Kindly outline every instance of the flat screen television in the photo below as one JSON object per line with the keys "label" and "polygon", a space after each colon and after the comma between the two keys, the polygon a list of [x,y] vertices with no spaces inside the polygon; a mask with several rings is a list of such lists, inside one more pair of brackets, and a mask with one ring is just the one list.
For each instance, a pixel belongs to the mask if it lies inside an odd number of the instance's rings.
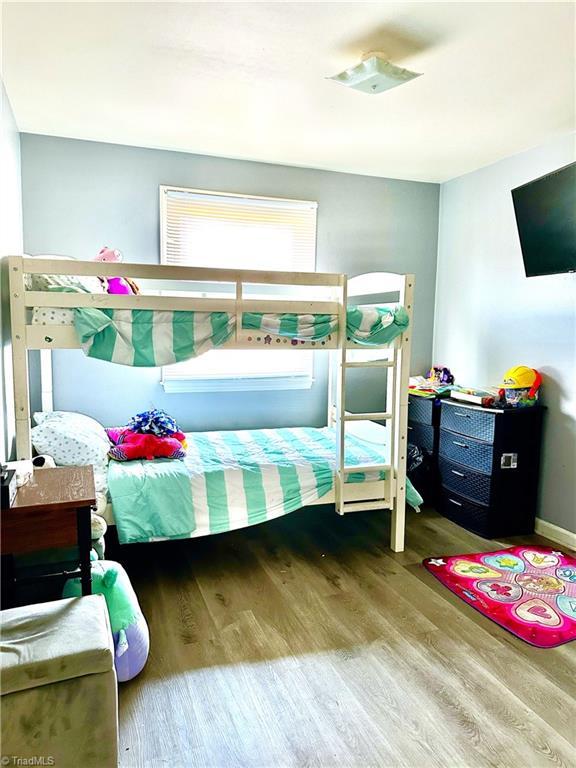
{"label": "flat screen television", "polygon": [[527,277],[576,271],[576,162],[512,190],[512,196],[526,274]]}

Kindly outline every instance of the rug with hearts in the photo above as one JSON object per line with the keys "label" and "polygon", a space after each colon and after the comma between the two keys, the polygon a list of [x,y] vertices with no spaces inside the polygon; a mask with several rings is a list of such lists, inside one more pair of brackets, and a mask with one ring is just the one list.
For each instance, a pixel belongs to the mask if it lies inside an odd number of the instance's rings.
{"label": "rug with hearts", "polygon": [[557,550],[528,546],[519,546],[492,552],[430,558],[424,559],[423,564],[450,590],[490,619],[528,643],[541,648],[551,648],[576,639],[576,559]]}

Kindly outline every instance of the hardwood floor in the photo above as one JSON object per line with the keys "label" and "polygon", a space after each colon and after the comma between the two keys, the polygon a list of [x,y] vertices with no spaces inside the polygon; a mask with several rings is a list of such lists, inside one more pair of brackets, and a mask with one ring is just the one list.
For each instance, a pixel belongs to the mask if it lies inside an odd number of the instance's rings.
{"label": "hardwood floor", "polygon": [[[389,514],[369,512],[339,518],[332,510],[316,507],[243,531],[203,539],[124,547],[119,555],[129,572],[152,631],[149,664],[136,680],[120,686],[120,758],[122,767],[282,768],[290,766],[448,768],[576,766],[576,642],[549,650],[535,649],[506,632],[455,597],[421,566],[422,557],[495,549],[497,544],[470,534],[431,511],[408,515],[407,550],[399,555],[389,550]],[[522,538],[522,542],[546,542],[536,536]]]}

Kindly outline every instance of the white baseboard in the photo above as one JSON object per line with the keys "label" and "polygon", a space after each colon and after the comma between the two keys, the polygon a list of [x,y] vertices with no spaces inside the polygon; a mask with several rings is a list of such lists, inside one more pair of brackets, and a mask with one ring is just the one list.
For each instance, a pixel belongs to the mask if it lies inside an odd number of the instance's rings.
{"label": "white baseboard", "polygon": [[560,545],[576,550],[576,533],[574,533],[551,523],[536,517],[535,524],[535,532],[540,535]]}

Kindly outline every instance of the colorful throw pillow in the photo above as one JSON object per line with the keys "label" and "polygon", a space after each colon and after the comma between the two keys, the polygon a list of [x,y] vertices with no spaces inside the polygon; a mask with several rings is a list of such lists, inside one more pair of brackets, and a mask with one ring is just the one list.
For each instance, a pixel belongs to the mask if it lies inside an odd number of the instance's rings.
{"label": "colorful throw pillow", "polygon": [[[124,441],[126,435],[138,431],[127,427],[114,427],[110,428],[105,428],[105,432],[109,440],[115,445],[116,445]],[[180,431],[176,431],[167,436],[175,438],[181,442],[185,449],[187,446],[185,434]]]}
{"label": "colorful throw pillow", "polygon": [[125,432],[130,430],[126,427],[113,427],[111,428],[106,428],[105,431],[107,436],[109,440],[113,445],[117,445],[118,443],[122,442],[122,437]]}
{"label": "colorful throw pillow", "polygon": [[118,431],[122,434],[117,435],[118,443],[108,450],[110,457],[119,461],[126,461],[138,459],[148,459],[160,458],[181,459],[186,455],[182,442],[175,437],[157,437],[151,434],[136,433],[125,428]]}

